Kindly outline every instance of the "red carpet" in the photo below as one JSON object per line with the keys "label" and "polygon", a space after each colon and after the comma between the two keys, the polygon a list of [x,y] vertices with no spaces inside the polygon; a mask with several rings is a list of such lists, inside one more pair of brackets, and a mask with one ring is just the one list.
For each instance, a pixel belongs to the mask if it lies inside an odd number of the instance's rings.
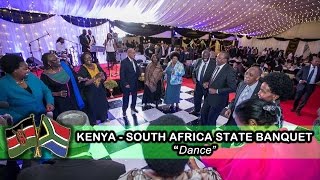
{"label": "red carpet", "polygon": [[[285,120],[291,123],[311,129],[312,126],[314,121],[317,117],[317,110],[320,106],[320,100],[319,102],[320,96],[320,87],[318,86],[317,86],[315,91],[310,98],[308,102],[301,112],[301,116],[297,116],[294,112],[291,112],[291,111],[293,104],[293,100],[285,101],[286,102],[281,102],[281,106],[283,111],[283,115]],[[195,85],[192,80],[193,79],[188,79],[184,78],[183,83],[183,85],[194,89]],[[229,98],[231,101],[234,97],[236,93],[231,93],[233,94],[230,94]]]}

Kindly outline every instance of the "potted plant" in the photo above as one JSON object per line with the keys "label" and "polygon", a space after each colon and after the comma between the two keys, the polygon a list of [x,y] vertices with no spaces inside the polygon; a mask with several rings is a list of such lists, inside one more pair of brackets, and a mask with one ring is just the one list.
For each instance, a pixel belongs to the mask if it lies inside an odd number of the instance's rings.
{"label": "potted plant", "polygon": [[110,94],[111,94],[110,97],[110,98],[114,98],[113,93],[113,89],[117,87],[118,87],[118,85],[116,81],[109,79],[104,82],[104,87],[109,90]]}

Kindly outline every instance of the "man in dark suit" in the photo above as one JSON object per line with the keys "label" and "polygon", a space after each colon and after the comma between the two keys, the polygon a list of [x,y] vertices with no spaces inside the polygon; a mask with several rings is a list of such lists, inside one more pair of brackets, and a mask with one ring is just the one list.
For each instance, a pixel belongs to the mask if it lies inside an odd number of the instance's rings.
{"label": "man in dark suit", "polygon": [[97,60],[96,52],[93,52],[91,49],[91,47],[96,45],[96,41],[94,35],[93,37],[92,32],[89,28],[87,37],[89,41],[90,50],[92,57],[93,61],[91,62],[96,63],[98,63],[98,58]]}
{"label": "man in dark suit", "polygon": [[236,88],[236,75],[232,67],[228,64],[229,56],[228,52],[221,51],[218,55],[216,59],[216,64],[215,69],[212,74],[210,78],[206,78],[203,85],[205,89],[208,89],[208,95],[205,100],[201,112],[201,125],[216,125],[216,121],[221,112],[228,102],[229,93],[235,92]]}
{"label": "man in dark suit", "polygon": [[126,116],[126,111],[128,107],[130,92],[132,96],[131,109],[132,111],[137,113],[138,111],[135,109],[137,97],[138,82],[138,79],[140,75],[140,70],[137,63],[135,59],[135,50],[131,48],[130,47],[127,51],[127,58],[126,58],[121,62],[120,71],[120,81],[121,87],[123,94],[123,106],[122,108],[123,112],[123,116]]}
{"label": "man in dark suit", "polygon": [[82,47],[82,52],[90,52],[90,47],[89,42],[90,42],[87,35],[87,32],[84,28],[82,32],[83,33],[79,36],[79,40]]}
{"label": "man in dark suit", "polygon": [[316,86],[316,83],[320,81],[320,71],[319,66],[320,62],[320,58],[316,56],[313,56],[313,58],[311,62],[311,65],[303,67],[297,74],[296,77],[297,81],[299,82],[296,88],[297,88],[296,94],[293,107],[291,111],[296,113],[299,117],[301,115],[301,111],[314,91]]}
{"label": "man in dark suit", "polygon": [[194,111],[193,111],[189,113],[198,116],[200,113],[202,100],[203,96],[205,99],[207,95],[207,91],[203,86],[203,80],[206,79],[210,78],[212,74],[216,64],[215,60],[208,58],[210,57],[210,53],[207,49],[202,52],[202,58],[198,59],[196,62],[195,67],[192,73],[192,78],[194,83],[196,84],[194,94]]}
{"label": "man in dark suit", "polygon": [[257,98],[258,100],[258,93],[260,89],[261,83],[259,80],[261,76],[262,72],[262,71],[259,67],[255,66],[253,66],[246,71],[244,77],[244,81],[239,84],[237,89],[235,98],[230,102],[225,112],[225,116],[229,119],[227,123],[227,125],[236,126],[234,111],[237,106],[242,102],[248,99],[253,98]]}

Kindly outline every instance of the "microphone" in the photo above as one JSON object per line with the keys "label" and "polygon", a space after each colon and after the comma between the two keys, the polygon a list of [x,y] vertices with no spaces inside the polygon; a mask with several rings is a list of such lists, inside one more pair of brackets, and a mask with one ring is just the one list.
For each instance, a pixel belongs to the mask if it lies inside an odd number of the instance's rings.
{"label": "microphone", "polygon": [[49,32],[47,31],[46,31],[48,36],[50,36]]}
{"label": "microphone", "polygon": [[9,103],[5,101],[0,101],[0,108],[8,108],[9,107]]}

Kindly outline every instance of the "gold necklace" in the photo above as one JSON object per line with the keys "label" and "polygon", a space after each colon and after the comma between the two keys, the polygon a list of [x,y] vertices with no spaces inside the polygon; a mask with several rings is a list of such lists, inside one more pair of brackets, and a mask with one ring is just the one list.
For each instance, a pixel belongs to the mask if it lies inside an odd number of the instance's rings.
{"label": "gold necklace", "polygon": [[61,72],[59,71],[61,70],[59,66],[58,70],[55,70],[51,69],[51,70],[54,74],[58,72]]}
{"label": "gold necklace", "polygon": [[17,84],[20,85],[24,83],[26,81],[24,79],[20,81],[16,81]]}

